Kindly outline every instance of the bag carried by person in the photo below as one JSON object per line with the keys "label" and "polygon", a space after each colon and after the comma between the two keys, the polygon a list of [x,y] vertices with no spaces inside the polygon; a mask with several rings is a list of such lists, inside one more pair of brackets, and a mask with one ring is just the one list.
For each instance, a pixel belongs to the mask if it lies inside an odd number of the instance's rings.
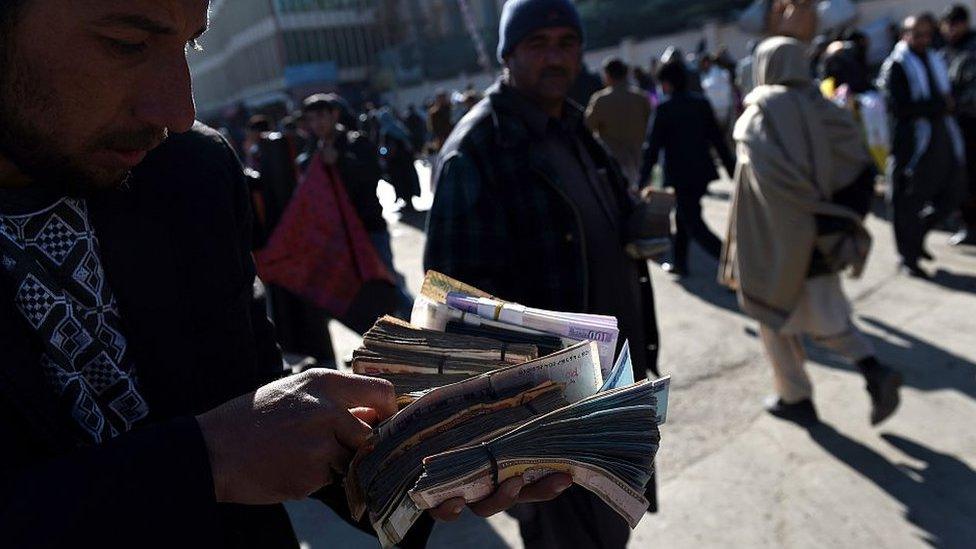
{"label": "bag carried by person", "polygon": [[364,307],[353,305],[366,302],[374,319],[376,310],[395,310],[395,280],[374,248],[348,196],[338,170],[333,166],[326,166],[317,154],[311,162],[308,170],[264,249],[254,253],[259,275],[264,282],[280,286],[322,308],[354,329],[361,327],[359,322],[346,323],[343,318]]}
{"label": "bag carried by person", "polygon": [[672,192],[655,189],[649,186],[640,191],[640,199],[629,220],[628,233],[628,242],[625,247],[626,253],[633,259],[641,260],[655,257],[669,250],[671,227],[670,214],[675,204],[675,198]]}

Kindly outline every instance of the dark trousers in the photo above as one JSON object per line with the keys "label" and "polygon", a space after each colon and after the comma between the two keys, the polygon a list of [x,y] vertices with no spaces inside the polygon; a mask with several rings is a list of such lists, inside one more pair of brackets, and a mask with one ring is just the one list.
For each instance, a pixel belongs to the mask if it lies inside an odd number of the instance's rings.
{"label": "dark trousers", "polygon": [[911,174],[904,168],[910,157],[895,157],[895,168],[892,174],[889,201],[897,248],[899,254],[906,265],[916,264],[922,253],[925,238],[928,232],[952,214],[959,206],[963,189],[961,167],[955,156],[951,140],[944,126],[937,124],[934,129],[930,146]]}
{"label": "dark trousers", "polygon": [[521,536],[526,549],[625,549],[630,535],[630,528],[626,521],[597,496],[584,488],[574,485],[552,501],[541,503],[521,504],[509,512],[519,520]]}
{"label": "dark trousers", "polygon": [[688,264],[688,251],[691,240],[695,240],[713,258],[718,259],[721,253],[722,241],[711,231],[702,218],[701,200],[705,192],[676,192],[676,232],[673,238],[674,252],[674,263],[679,269],[687,270]]}

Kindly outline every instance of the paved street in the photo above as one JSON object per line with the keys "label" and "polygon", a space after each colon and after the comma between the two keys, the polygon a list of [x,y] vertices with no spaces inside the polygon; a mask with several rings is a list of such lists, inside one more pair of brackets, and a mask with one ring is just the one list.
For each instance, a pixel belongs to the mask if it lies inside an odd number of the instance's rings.
{"label": "paved street", "polygon": [[[898,274],[889,223],[873,216],[868,223],[876,241],[865,278],[845,285],[855,305],[857,320],[877,345],[880,359],[906,372],[901,411],[878,429],[868,424],[869,403],[860,378],[851,368],[824,352],[811,351],[815,398],[824,425],[808,431],[768,416],[760,410],[761,398],[770,391],[768,367],[757,338],[756,323],[738,312],[733,295],[715,284],[715,263],[695,249],[692,278],[678,282],[654,266],[653,271],[662,341],[661,370],[673,376],[670,408],[658,460],[660,513],[646,516],[632,535],[631,547],[973,547],[976,539],[976,294],[976,249],[956,250],[946,246],[947,233],[933,233],[928,244],[936,257],[934,281],[918,281]],[[288,506],[306,548],[377,547],[375,540],[341,525],[320,503],[301,502]],[[515,522],[503,515],[486,521],[468,515],[456,524],[438,525],[430,547],[455,547],[462,543],[468,549],[521,546]],[[393,225],[396,262],[415,292],[421,280],[422,215]],[[725,225],[731,187],[727,181],[712,186],[716,195],[705,200],[707,223],[720,234]],[[347,355],[358,343],[357,337],[338,325],[333,330],[339,356]],[[425,195],[415,205],[426,209],[431,198]],[[383,186],[384,203],[389,204],[392,190]]]}

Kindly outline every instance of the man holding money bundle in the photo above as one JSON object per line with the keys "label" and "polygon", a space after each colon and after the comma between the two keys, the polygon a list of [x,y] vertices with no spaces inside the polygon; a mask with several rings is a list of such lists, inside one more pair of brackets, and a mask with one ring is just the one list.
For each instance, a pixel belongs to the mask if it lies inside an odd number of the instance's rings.
{"label": "man holding money bundle", "polygon": [[[250,252],[250,213],[241,163],[218,133],[195,122],[186,51],[207,28],[208,0],[3,0],[0,4],[0,441],[0,538],[4,547],[161,547],[298,548],[281,501],[303,497],[337,480],[355,451],[372,435],[371,425],[397,411],[391,384],[378,380],[315,369],[277,382],[283,364],[261,301],[253,297],[254,267]],[[475,508],[484,514],[512,506],[522,482],[516,478]],[[521,497],[552,498],[554,479],[521,489]],[[455,517],[464,503],[453,501],[431,513],[440,517]]]}
{"label": "man holding money bundle", "polygon": [[[567,0],[509,0],[502,11],[498,57],[506,69],[503,77],[457,126],[442,150],[435,172],[435,198],[428,223],[425,266],[464,281],[504,299],[539,308],[611,315],[618,318],[621,344],[627,338],[634,350],[634,369],[639,379],[656,369],[657,333],[652,294],[646,263],[630,259],[624,252],[626,229],[634,204],[616,162],[584,127],[581,107],[567,100],[568,91],[581,69],[583,34],[577,9]],[[627,524],[595,496],[576,486],[553,502],[519,507],[520,529],[527,547],[624,547],[630,534]]]}

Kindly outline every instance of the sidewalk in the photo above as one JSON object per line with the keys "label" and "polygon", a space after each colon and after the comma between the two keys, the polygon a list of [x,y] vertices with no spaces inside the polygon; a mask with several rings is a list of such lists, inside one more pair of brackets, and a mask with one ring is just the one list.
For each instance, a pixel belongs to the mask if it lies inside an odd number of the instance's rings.
{"label": "sidewalk", "polygon": [[[896,275],[896,259],[889,224],[873,216],[868,223],[876,244],[864,279],[846,283],[859,322],[877,346],[880,360],[904,371],[906,379],[901,410],[877,430],[868,423],[869,404],[862,380],[852,369],[825,353],[810,349],[816,401],[824,425],[808,431],[765,415],[759,405],[770,389],[769,371],[757,337],[755,322],[739,313],[733,295],[714,283],[715,263],[695,250],[692,277],[679,282],[653,267],[662,343],[661,370],[673,376],[668,422],[663,428],[658,464],[661,513],[646,516],[632,535],[631,547],[972,547],[976,541],[976,278],[976,248],[964,252],[946,247],[946,233],[934,233],[928,242],[938,260],[934,283]],[[484,521],[469,515],[457,523],[438,526],[429,547],[453,547],[463,543],[467,549],[521,547],[516,522],[503,515]],[[317,503],[304,502],[288,506],[305,547],[377,547],[375,539],[349,530]],[[393,227],[396,262],[415,291],[421,282],[422,231],[402,222]],[[726,223],[729,183],[712,185],[718,196],[705,199],[707,223],[721,234]],[[340,356],[359,344],[355,335],[337,326],[333,331]],[[430,197],[424,196],[416,205],[424,208]]]}

